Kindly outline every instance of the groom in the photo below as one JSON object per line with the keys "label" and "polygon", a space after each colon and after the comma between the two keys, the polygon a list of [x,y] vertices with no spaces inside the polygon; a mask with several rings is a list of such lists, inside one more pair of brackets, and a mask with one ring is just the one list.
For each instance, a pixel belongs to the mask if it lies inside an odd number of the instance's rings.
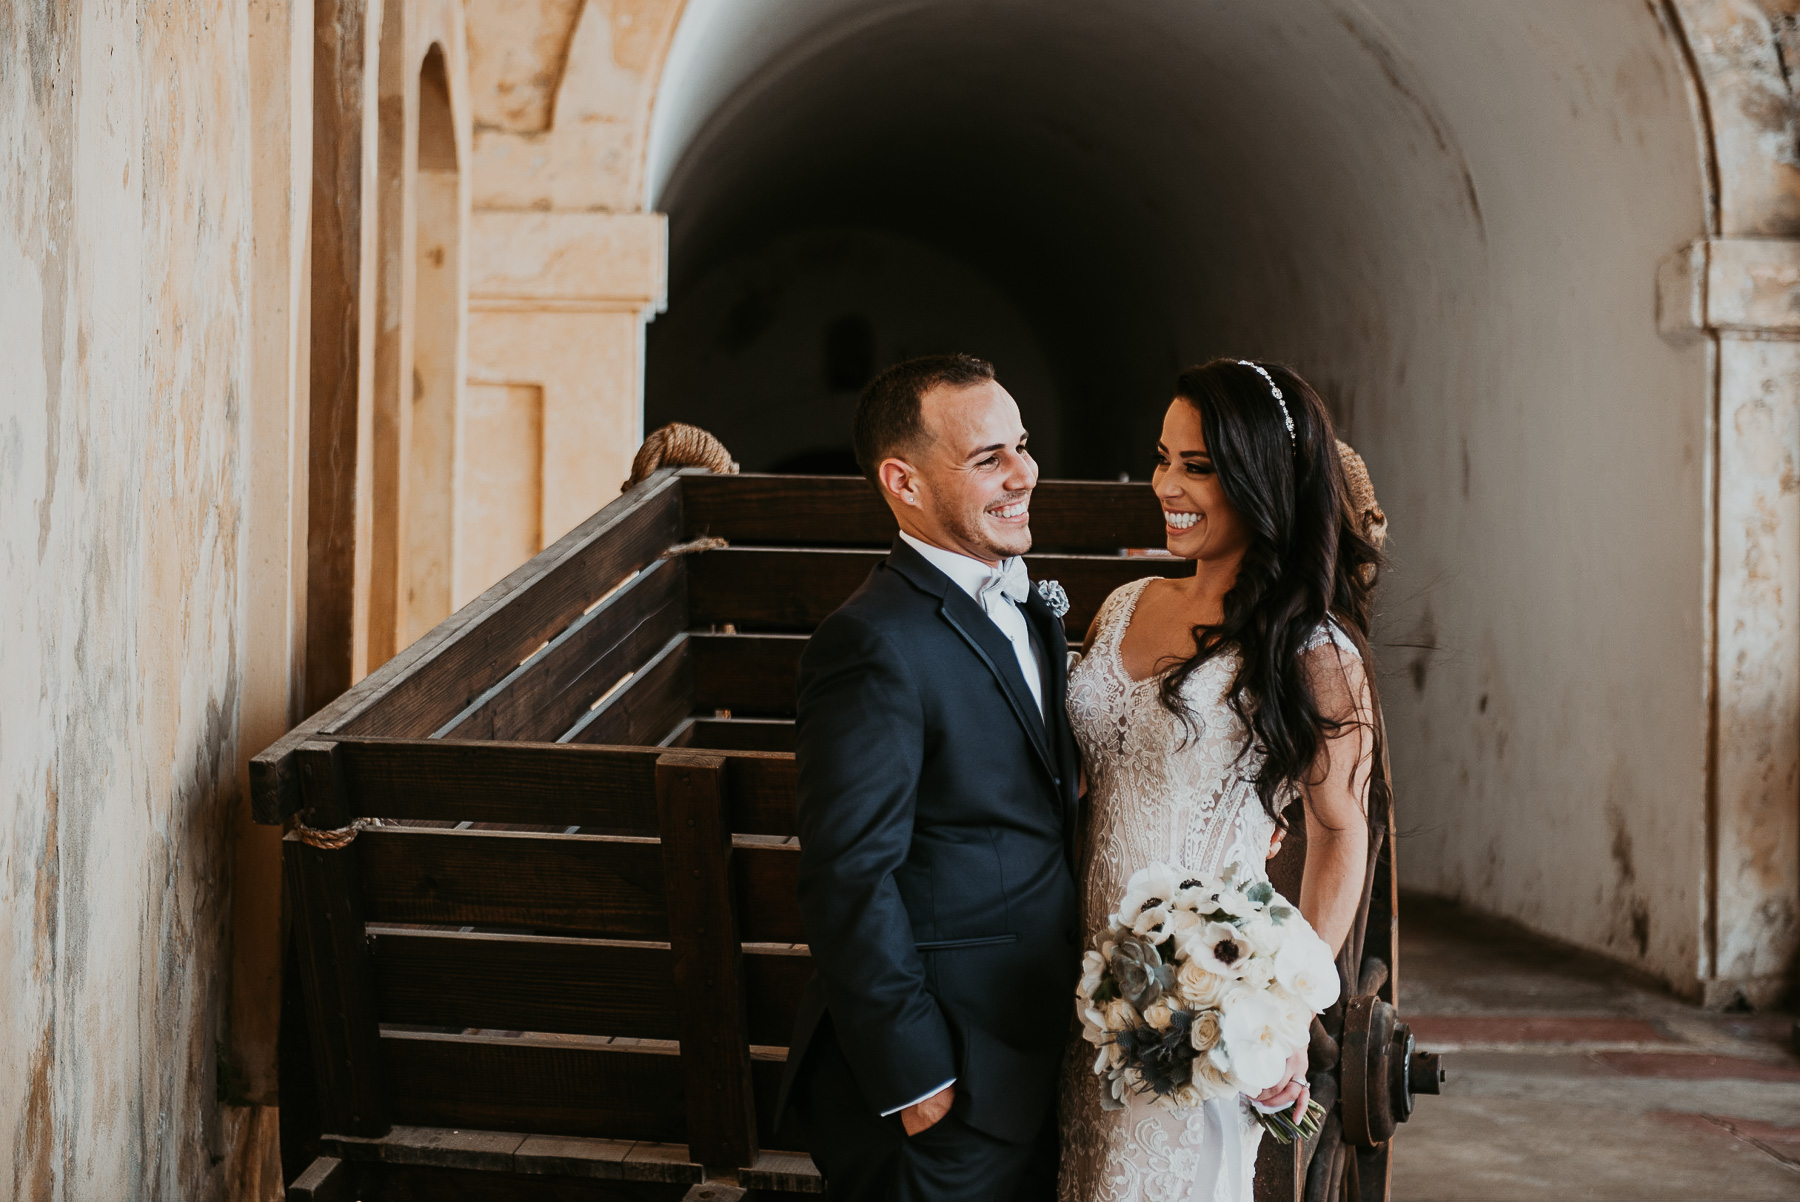
{"label": "groom", "polygon": [[1064,711],[1066,644],[1059,617],[1031,585],[1019,556],[1030,548],[1029,505],[1038,474],[1016,404],[980,359],[954,354],[899,363],[870,384],[858,404],[853,434],[857,459],[901,528],[890,555],[812,637],[801,661],[798,710],[799,899],[816,972],[804,993],[783,1085],[833,1202],[945,1200],[1040,1202],[1054,1197],[1057,1148],[1053,1102],[1079,960],[1073,858],[1078,763]]}

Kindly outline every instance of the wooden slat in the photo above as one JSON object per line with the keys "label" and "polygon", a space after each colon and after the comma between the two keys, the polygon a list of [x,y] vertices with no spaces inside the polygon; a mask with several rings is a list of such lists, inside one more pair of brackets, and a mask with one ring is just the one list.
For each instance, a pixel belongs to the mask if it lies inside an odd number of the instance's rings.
{"label": "wooden slat", "polygon": [[799,850],[798,844],[775,845],[738,840],[734,846],[733,861],[736,912],[743,941],[755,943],[804,943],[807,937],[800,919],[797,900],[797,881]]}
{"label": "wooden slat", "polygon": [[690,622],[696,626],[732,624],[740,629],[810,632],[861,585],[875,566],[885,557],[886,551],[734,547],[689,555],[689,592]]}
{"label": "wooden slat", "polygon": [[682,1050],[682,1069],[686,1076],[689,1148],[691,1159],[722,1171],[749,1164],[757,1154],[756,1123],[751,1084],[741,949],[734,919],[730,863],[733,853],[726,801],[726,760],[721,756],[681,751],[665,753],[657,762],[657,795],[662,823],[662,850],[675,983],[672,999]]}
{"label": "wooden slat", "polygon": [[423,1126],[396,1125],[385,1137],[369,1138],[324,1134],[319,1143],[335,1157],[358,1162],[478,1171],[493,1176],[517,1174],[525,1180],[512,1181],[529,1198],[566,1196],[559,1189],[563,1182],[543,1178],[581,1178],[620,1182],[652,1182],[685,1187],[703,1180],[705,1169],[689,1160],[685,1144]]}
{"label": "wooden slat", "polygon": [[605,942],[579,938],[377,928],[369,932],[378,1012],[382,1023],[435,1027],[474,1028],[656,1039],[677,1039],[678,1033],[670,1002],[675,989],[672,954],[664,944]]}
{"label": "wooden slat", "polygon": [[803,1153],[793,1152],[763,1151],[754,1163],[739,1172],[740,1184],[755,1191],[758,1199],[782,1193],[801,1194],[821,1194],[825,1191],[822,1178],[810,1157]]}
{"label": "wooden slat", "polygon": [[795,744],[795,724],[791,718],[693,718],[687,726],[681,746],[692,748],[728,751],[748,751],[793,752]]}
{"label": "wooden slat", "polygon": [[519,569],[529,577],[517,591],[506,594],[491,615],[445,652],[423,663],[365,714],[335,729],[334,733],[418,737],[430,734],[461,711],[546,642],[582,616],[582,612],[631,572],[647,567],[672,542],[679,527],[679,496],[657,492],[579,545],[557,556],[567,538]]}
{"label": "wooden slat", "polygon": [[764,1145],[776,1142],[776,1129],[780,1121],[777,1105],[780,1083],[785,1067],[785,1049],[760,1049],[752,1061],[752,1077],[758,1123],[758,1138]]}
{"label": "wooden slat", "polygon": [[597,828],[605,833],[655,835],[654,750],[545,743],[466,743],[444,740],[343,739],[337,742],[352,814],[358,816]]}
{"label": "wooden slat", "polygon": [[[742,630],[810,632],[856,590],[885,553],[869,551],[733,547],[689,556],[690,621],[697,626],[731,624]],[[1102,603],[1115,588],[1145,576],[1178,576],[1192,573],[1192,563],[1171,557],[1129,557],[1098,555],[1031,555],[1026,557],[1033,580],[1056,579],[1062,583],[1072,603],[1064,625],[1073,639],[1082,639]]]}
{"label": "wooden slat", "polygon": [[767,753],[743,752],[727,756],[731,813],[731,830],[736,834],[788,837],[796,833],[797,764],[792,753]]}
{"label": "wooden slat", "polygon": [[744,947],[743,968],[748,1004],[749,1042],[754,1045],[786,1047],[790,1044],[802,991],[813,970],[810,955],[803,947],[751,946]]}
{"label": "wooden slat", "polygon": [[[354,881],[354,859],[348,849],[324,850],[307,845],[292,832],[283,839],[284,858],[298,938],[302,988],[305,999],[320,1117],[327,1129],[358,1135],[382,1135],[391,1126],[379,1074],[377,1021],[366,945],[362,899]],[[313,741],[296,750],[307,822],[316,828],[333,829],[347,825],[349,820],[335,745]]]}
{"label": "wooden slat", "polygon": [[579,933],[622,939],[666,941],[661,852],[656,841],[584,835],[559,835],[401,827],[365,829],[354,845],[368,922],[483,926]]}
{"label": "wooden slat", "polygon": [[557,1176],[535,1176],[423,1165],[376,1163],[361,1166],[367,1183],[360,1197],[388,1202],[628,1202],[684,1202],[693,1187],[681,1184]]}
{"label": "wooden slat", "polygon": [[555,637],[462,714],[437,732],[442,738],[511,740],[530,737],[533,732],[566,730],[583,716],[590,704],[625,673],[643,665],[687,625],[684,558],[657,561]]}
{"label": "wooden slat", "polygon": [[[809,477],[754,475],[723,476],[684,473],[685,537],[718,536],[736,543],[883,546],[890,544],[897,530],[890,512],[861,477]],[[1033,542],[1039,551],[1112,551],[1125,547],[1162,547],[1164,530],[1159,507],[1148,484],[1082,481],[1040,481],[1033,495],[1031,507]]]}
{"label": "wooden slat", "polygon": [[681,635],[667,643],[658,654],[570,728],[562,732],[536,732],[534,737],[553,738],[566,743],[628,745],[654,747],[693,711],[693,679],[688,636]]}
{"label": "wooden slat", "polygon": [[796,707],[799,660],[808,640],[804,635],[774,634],[719,634],[697,633],[689,635],[694,686],[693,709],[700,712],[723,709],[745,716],[792,717]]}
{"label": "wooden slat", "polygon": [[286,1195],[288,1202],[356,1202],[359,1196],[355,1167],[336,1157],[316,1157],[287,1188]]}
{"label": "wooden slat", "polygon": [[[293,752],[321,732],[422,735],[431,733],[573,619],[618,580],[649,563],[679,536],[680,482],[673,470],[664,470],[616,500],[478,597],[251,760],[250,771],[254,819],[276,825],[297,811],[300,801]],[[395,701],[395,713],[387,713],[387,701]],[[383,718],[364,717],[379,709]]]}
{"label": "wooden slat", "polygon": [[388,1031],[381,1040],[392,1111],[398,1121],[415,1125],[681,1142],[686,1128],[684,1085],[677,1051],[673,1045],[613,1045],[540,1037],[444,1035]]}

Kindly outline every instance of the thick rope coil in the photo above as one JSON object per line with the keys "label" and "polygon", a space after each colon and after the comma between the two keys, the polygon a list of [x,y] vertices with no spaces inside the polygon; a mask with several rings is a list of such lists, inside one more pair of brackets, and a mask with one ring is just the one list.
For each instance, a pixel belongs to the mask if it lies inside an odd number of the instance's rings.
{"label": "thick rope coil", "polygon": [[662,467],[703,467],[718,474],[737,474],[739,467],[723,444],[712,434],[698,427],[677,422],[669,424],[650,434],[634,456],[630,478],[621,486],[621,492],[627,491]]}
{"label": "thick rope coil", "polygon": [[1338,439],[1337,446],[1352,510],[1357,514],[1361,531],[1379,551],[1384,545],[1387,534],[1387,518],[1376,497],[1371,478],[1362,457],[1344,441]]}
{"label": "thick rope coil", "polygon": [[383,825],[382,820],[375,818],[358,818],[348,826],[327,830],[312,828],[297,820],[293,831],[301,841],[312,847],[322,850],[340,850],[350,845],[362,830]]}

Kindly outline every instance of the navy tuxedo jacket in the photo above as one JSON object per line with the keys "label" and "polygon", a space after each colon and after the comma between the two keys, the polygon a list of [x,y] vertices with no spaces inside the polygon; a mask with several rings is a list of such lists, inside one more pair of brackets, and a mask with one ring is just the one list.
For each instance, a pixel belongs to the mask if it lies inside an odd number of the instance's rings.
{"label": "navy tuxedo jacket", "polygon": [[1067,645],[1060,621],[1034,589],[1022,609],[1044,664],[1044,716],[1027,687],[1011,643],[973,599],[902,540],[851,598],[816,630],[801,659],[797,713],[799,901],[816,973],[803,995],[783,1086],[783,1099],[826,1017],[870,1109],[880,1113],[909,1103],[956,1077],[955,1114],[979,1130],[1016,1143],[1032,1139],[1048,1112],[1067,1039],[1079,957],[1074,862],[1078,767],[1065,712]]}

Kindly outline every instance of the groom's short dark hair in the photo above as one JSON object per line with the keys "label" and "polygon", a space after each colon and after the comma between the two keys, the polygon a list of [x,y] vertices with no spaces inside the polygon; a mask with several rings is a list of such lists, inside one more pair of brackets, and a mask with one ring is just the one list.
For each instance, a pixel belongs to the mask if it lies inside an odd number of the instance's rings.
{"label": "groom's short dark hair", "polygon": [[877,469],[884,459],[917,449],[927,438],[921,403],[924,395],[938,386],[967,387],[995,379],[993,365],[963,352],[914,358],[889,367],[868,384],[859,399],[853,423],[853,452],[866,478],[880,491]]}

